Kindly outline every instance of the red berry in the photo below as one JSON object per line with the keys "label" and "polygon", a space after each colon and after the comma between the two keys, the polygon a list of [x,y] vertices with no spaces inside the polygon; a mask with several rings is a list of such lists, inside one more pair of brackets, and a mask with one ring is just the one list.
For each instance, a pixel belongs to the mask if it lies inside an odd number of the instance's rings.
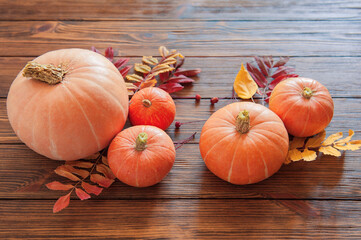
{"label": "red berry", "polygon": [[175,121],[175,126],[178,130],[179,127],[180,129],[181,123],[177,121],[176,123]]}
{"label": "red berry", "polygon": [[196,101],[200,101],[201,100],[201,96],[199,94],[195,95],[195,97]]}
{"label": "red berry", "polygon": [[218,102],[219,101],[218,97],[213,97],[213,99],[212,97],[210,101],[212,105]]}

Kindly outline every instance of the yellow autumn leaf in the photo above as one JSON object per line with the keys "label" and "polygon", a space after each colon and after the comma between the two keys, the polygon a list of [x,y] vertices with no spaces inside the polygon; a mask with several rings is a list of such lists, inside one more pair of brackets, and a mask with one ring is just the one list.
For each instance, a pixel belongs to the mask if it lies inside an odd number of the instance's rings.
{"label": "yellow autumn leaf", "polygon": [[130,74],[132,75],[127,75],[126,78],[126,80],[136,82],[141,82],[143,79],[143,77],[136,74]]}
{"label": "yellow autumn leaf", "polygon": [[352,144],[349,142],[347,143],[346,144],[346,145],[333,144],[335,145],[333,146],[339,150],[349,150],[353,151],[357,150],[361,148],[361,144]]}
{"label": "yellow autumn leaf", "polygon": [[323,131],[313,137],[309,139],[308,140],[305,146],[307,148],[316,148],[321,146],[321,144],[324,140],[326,136],[326,132],[324,129]]}
{"label": "yellow autumn leaf", "polygon": [[143,56],[142,61],[144,64],[153,65],[154,65],[158,64],[158,60],[157,59],[152,57],[153,56]]}
{"label": "yellow autumn leaf", "polygon": [[243,99],[250,99],[256,92],[258,88],[258,86],[249,73],[244,67],[242,63],[241,68],[241,69],[238,73],[235,79],[234,84],[234,90],[239,97]]}
{"label": "yellow autumn leaf", "polygon": [[168,49],[164,46],[160,46],[159,48],[159,52],[162,57],[164,57],[168,55],[169,53]]}
{"label": "yellow autumn leaf", "polygon": [[290,142],[289,147],[290,150],[303,147],[304,146],[304,142],[306,138],[302,137],[294,137],[292,141]]}
{"label": "yellow autumn leaf", "polygon": [[338,157],[341,156],[341,152],[334,148],[335,147],[329,146],[325,146],[327,147],[320,147],[319,152],[321,152],[327,155],[330,155]]}
{"label": "yellow autumn leaf", "polygon": [[134,68],[134,70],[138,72],[147,74],[148,73],[151,71],[151,67],[150,67],[147,65],[143,64],[135,63]]}
{"label": "yellow autumn leaf", "polygon": [[142,89],[148,87],[152,87],[156,85],[157,81],[154,77],[153,79],[146,81],[145,80],[142,84],[141,82],[140,89]]}
{"label": "yellow autumn leaf", "polygon": [[361,145],[361,140],[354,140],[349,142],[351,143],[349,144],[354,144]]}
{"label": "yellow autumn leaf", "polygon": [[304,160],[305,161],[311,161],[315,160],[317,156],[315,151],[311,150],[310,150],[306,148],[302,153],[302,157]]}
{"label": "yellow autumn leaf", "polygon": [[156,66],[155,66],[152,71],[153,75],[154,76],[155,76],[161,73],[172,71],[174,70],[174,68],[169,66],[168,64],[160,64]]}
{"label": "yellow autumn leaf", "polygon": [[289,157],[288,155],[286,159],[284,162],[284,164],[288,165],[289,164],[292,162]]}
{"label": "yellow autumn leaf", "polygon": [[336,142],[334,143],[336,144],[340,144],[338,145],[344,144],[350,141],[352,138],[354,134],[354,131],[350,129],[349,128],[349,133],[348,137],[347,137]]}
{"label": "yellow autumn leaf", "polygon": [[302,153],[297,149],[293,149],[289,151],[288,154],[288,158],[292,161],[298,161],[302,159]]}
{"label": "yellow autumn leaf", "polygon": [[343,135],[342,132],[338,132],[338,133],[333,134],[328,137],[322,144],[322,146],[326,146],[331,144],[335,142],[337,140],[341,138],[342,138]]}

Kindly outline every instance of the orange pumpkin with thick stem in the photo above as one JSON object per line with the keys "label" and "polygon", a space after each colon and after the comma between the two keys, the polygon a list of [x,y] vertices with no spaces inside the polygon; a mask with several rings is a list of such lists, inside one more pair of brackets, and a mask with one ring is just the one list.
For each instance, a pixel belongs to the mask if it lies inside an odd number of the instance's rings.
{"label": "orange pumpkin with thick stem", "polygon": [[145,187],[153,185],[161,181],[166,176],[173,166],[175,158],[175,148],[171,138],[162,130],[156,127],[139,125],[128,128],[119,133],[110,144],[108,151],[108,159],[109,165],[115,176],[124,183],[136,187]]}
{"label": "orange pumpkin with thick stem", "polygon": [[128,99],[127,90],[123,79],[119,72],[111,62],[101,55],[88,50],[78,49],[63,49],[45,53],[27,64],[13,82],[8,93],[7,104],[8,117],[11,125],[18,137],[29,147],[38,153],[55,160],[74,160],[86,157],[106,147],[114,137],[124,126],[128,112]]}
{"label": "orange pumpkin with thick stem", "polygon": [[132,125],[150,125],[158,127],[165,130],[169,127],[174,120],[176,112],[176,108],[174,102],[172,98],[168,93],[161,89],[156,87],[148,87],[141,90],[135,93],[130,102],[129,109],[129,119]]}
{"label": "orange pumpkin with thick stem", "polygon": [[288,152],[289,141],[287,131],[279,117],[267,108],[258,104],[247,102],[238,102],[227,105],[215,112],[207,121],[203,127],[200,138],[199,144],[201,155],[206,165],[210,171],[220,178],[231,183],[241,185],[255,183],[263,180],[271,176],[278,171],[285,160]]}
{"label": "orange pumpkin with thick stem", "polygon": [[298,77],[300,78],[291,78],[283,81],[276,85],[270,97],[269,108],[277,114],[281,118],[284,123],[286,128],[291,135],[299,137],[306,137],[314,135],[325,129],[332,119],[334,111],[334,106],[333,101],[326,87],[325,87],[320,83],[311,79]]}

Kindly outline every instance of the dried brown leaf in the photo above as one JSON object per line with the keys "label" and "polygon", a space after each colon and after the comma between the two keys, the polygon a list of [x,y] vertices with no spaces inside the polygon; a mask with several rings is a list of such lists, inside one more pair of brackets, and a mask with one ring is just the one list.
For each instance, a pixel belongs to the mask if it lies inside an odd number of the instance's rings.
{"label": "dried brown leaf", "polygon": [[73,188],[73,185],[69,184],[64,184],[57,181],[52,181],[54,182],[47,183],[46,186],[48,189],[53,190],[69,190]]}
{"label": "dried brown leaf", "polygon": [[99,172],[105,175],[105,177],[106,177],[110,179],[114,179],[116,178],[110,168],[104,164],[97,164],[96,169]]}
{"label": "dried brown leaf", "polygon": [[80,179],[69,171],[66,167],[63,167],[66,165],[62,165],[60,166],[59,166],[53,171],[57,174],[64,177],[69,179],[73,181],[79,181]]}
{"label": "dried brown leaf", "polygon": [[290,150],[303,147],[304,145],[305,139],[307,138],[301,137],[294,137],[292,141],[290,143],[289,148]]}
{"label": "dried brown leaf", "polygon": [[305,146],[307,148],[317,148],[321,146],[321,144],[325,139],[326,135],[326,131],[324,129],[323,131],[311,138],[309,138]]}
{"label": "dried brown leaf", "polygon": [[108,160],[107,157],[103,156],[102,157],[102,163],[108,166],[109,166]]}

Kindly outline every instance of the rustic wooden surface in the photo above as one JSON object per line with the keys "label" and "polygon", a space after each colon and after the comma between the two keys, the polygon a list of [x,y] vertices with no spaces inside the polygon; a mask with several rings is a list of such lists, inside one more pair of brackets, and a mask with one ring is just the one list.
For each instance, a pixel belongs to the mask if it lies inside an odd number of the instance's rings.
{"label": "rustic wooden surface", "polygon": [[[230,98],[231,86],[241,62],[249,61],[253,55],[291,56],[290,65],[295,67],[300,75],[316,79],[328,87],[335,103],[335,115],[327,129],[328,133],[345,132],[350,128],[355,130],[357,139],[361,139],[361,74],[361,2],[357,0],[253,1],[212,1],[208,0],[184,1],[122,1],[112,0],[106,1],[74,0],[54,1],[37,0],[31,1],[0,1],[0,238],[7,239],[192,239],[361,239],[361,152],[344,152],[340,158],[324,156],[311,163],[299,162],[282,167],[280,171],[270,178],[257,184],[246,186],[235,186],[220,180],[207,170],[201,158],[198,148],[199,134],[188,144],[178,150],[175,164],[171,172],[159,185],[143,189],[132,188],[118,181],[99,196],[85,201],[78,201],[74,195],[69,207],[58,214],[52,214],[52,205],[61,193],[47,190],[44,183],[62,179],[52,172],[60,163],[36,154],[21,143],[11,129],[6,112],[6,98],[11,82],[27,61],[49,50],[72,47],[89,48],[94,45],[102,50],[112,45],[118,55],[131,57],[131,63],[138,61],[142,55],[158,55],[157,49],[159,45],[178,49],[187,56],[185,67],[199,67],[203,70],[194,84],[173,95],[177,108],[176,120],[181,122],[207,119],[213,112],[232,101],[224,98],[212,108],[209,103],[210,97]],[[200,121],[177,129],[172,125],[167,131],[174,141],[184,139],[194,132],[200,132],[204,122]],[[199,93],[203,98],[200,104],[189,98]]]}

